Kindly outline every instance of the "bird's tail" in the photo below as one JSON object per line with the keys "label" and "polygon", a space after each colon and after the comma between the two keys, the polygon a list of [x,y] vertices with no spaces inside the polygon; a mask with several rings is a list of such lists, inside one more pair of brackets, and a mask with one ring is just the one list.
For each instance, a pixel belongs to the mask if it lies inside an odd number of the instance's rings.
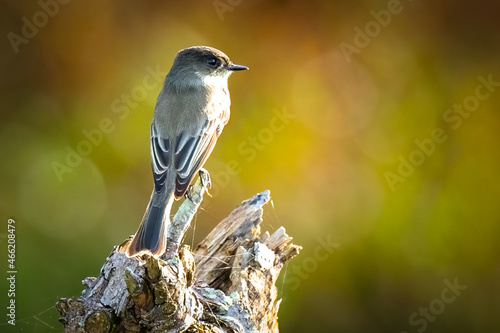
{"label": "bird's tail", "polygon": [[156,256],[163,254],[166,248],[167,238],[167,228],[170,222],[169,220],[170,212],[174,198],[173,193],[163,193],[159,194],[154,190],[141,223],[134,237],[126,250],[126,254],[129,256],[135,256],[146,252],[150,252]]}

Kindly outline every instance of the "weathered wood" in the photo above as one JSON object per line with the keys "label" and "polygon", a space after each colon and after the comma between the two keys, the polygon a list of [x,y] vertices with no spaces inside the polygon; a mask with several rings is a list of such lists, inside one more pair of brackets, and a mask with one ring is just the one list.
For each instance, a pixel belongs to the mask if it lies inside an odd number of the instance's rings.
{"label": "weathered wood", "polygon": [[270,191],[265,191],[243,202],[202,241],[193,253],[188,246],[179,246],[189,225],[201,202],[205,188],[199,180],[192,187],[188,196],[172,220],[168,233],[169,248],[161,259],[145,254],[141,256],[129,258],[122,252],[131,238],[115,248],[105,262],[97,278],[87,278],[82,282],[86,286],[82,295],[76,299],[60,299],[56,306],[63,317],[59,320],[64,324],[65,332],[259,332],[278,332],[277,316],[279,305],[276,283],[281,269],[286,261],[297,255],[301,248],[291,243],[292,238],[287,235],[283,226],[270,235],[266,232],[261,235],[260,228],[264,204],[270,200]]}

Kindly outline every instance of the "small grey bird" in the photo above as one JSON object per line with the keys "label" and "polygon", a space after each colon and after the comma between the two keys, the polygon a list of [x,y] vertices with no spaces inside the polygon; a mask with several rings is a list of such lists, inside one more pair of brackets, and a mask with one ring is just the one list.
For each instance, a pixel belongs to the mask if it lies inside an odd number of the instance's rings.
{"label": "small grey bird", "polygon": [[127,256],[133,256],[148,252],[158,256],[164,253],[166,246],[166,233],[170,218],[170,212],[174,199],[180,199],[186,192],[190,184],[204,164],[211,153],[217,140],[230,116],[230,99],[227,81],[233,71],[248,70],[246,66],[233,64],[224,53],[214,48],[203,46],[194,46],[179,51],[167,76],[156,103],[151,129],[150,151],[152,168],[154,179],[154,188],[147,209],[137,232],[126,250]]}

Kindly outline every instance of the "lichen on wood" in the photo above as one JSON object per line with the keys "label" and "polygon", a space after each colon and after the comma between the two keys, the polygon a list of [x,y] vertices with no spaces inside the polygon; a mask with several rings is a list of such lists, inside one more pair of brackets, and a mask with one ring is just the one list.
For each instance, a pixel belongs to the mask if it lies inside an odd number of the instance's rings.
{"label": "lichen on wood", "polygon": [[278,311],[280,303],[276,283],[282,267],[290,259],[299,253],[301,248],[293,244],[282,226],[272,234],[261,234],[260,225],[262,221],[263,207],[270,199],[270,191],[265,191],[241,203],[231,214],[218,224],[193,252],[187,245],[180,245],[188,226],[200,205],[205,189],[203,181],[197,180],[169,226],[168,235],[170,246],[160,259],[147,254],[136,257],[129,257],[123,252],[131,238],[113,250],[102,267],[98,277],[90,277],[83,280],[85,288],[81,296],[76,299],[61,298],[56,305],[66,332],[118,333],[139,332],[278,332]]}

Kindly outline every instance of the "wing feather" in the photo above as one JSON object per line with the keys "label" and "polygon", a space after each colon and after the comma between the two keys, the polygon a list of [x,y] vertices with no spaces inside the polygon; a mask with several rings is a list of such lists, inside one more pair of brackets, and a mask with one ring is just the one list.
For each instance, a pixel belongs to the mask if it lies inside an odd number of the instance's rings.
{"label": "wing feather", "polygon": [[178,198],[184,195],[187,190],[189,185],[196,174],[203,165],[213,149],[220,133],[221,132],[216,129],[222,125],[218,118],[212,120],[206,121],[196,137],[191,137],[187,140],[182,137],[189,135],[182,133],[180,134],[179,143],[181,140],[186,142],[182,149],[176,152],[175,161],[177,171],[175,196]]}
{"label": "wing feather", "polygon": [[187,190],[192,180],[206,161],[212,151],[221,132],[228,119],[228,113],[222,112],[219,116],[212,119],[206,119],[200,129],[194,133],[188,131],[184,131],[178,134],[173,143],[167,138],[161,137],[154,122],[151,128],[151,146],[152,166],[154,177],[156,191],[161,192],[166,184],[168,171],[175,171],[175,189],[174,193],[176,198],[182,197]]}
{"label": "wing feather", "polygon": [[161,192],[165,184],[166,179],[167,171],[171,164],[170,143],[168,138],[163,138],[159,136],[158,132],[153,121],[151,128],[151,134],[150,149],[152,158],[151,160],[153,172],[155,186],[156,192]]}

